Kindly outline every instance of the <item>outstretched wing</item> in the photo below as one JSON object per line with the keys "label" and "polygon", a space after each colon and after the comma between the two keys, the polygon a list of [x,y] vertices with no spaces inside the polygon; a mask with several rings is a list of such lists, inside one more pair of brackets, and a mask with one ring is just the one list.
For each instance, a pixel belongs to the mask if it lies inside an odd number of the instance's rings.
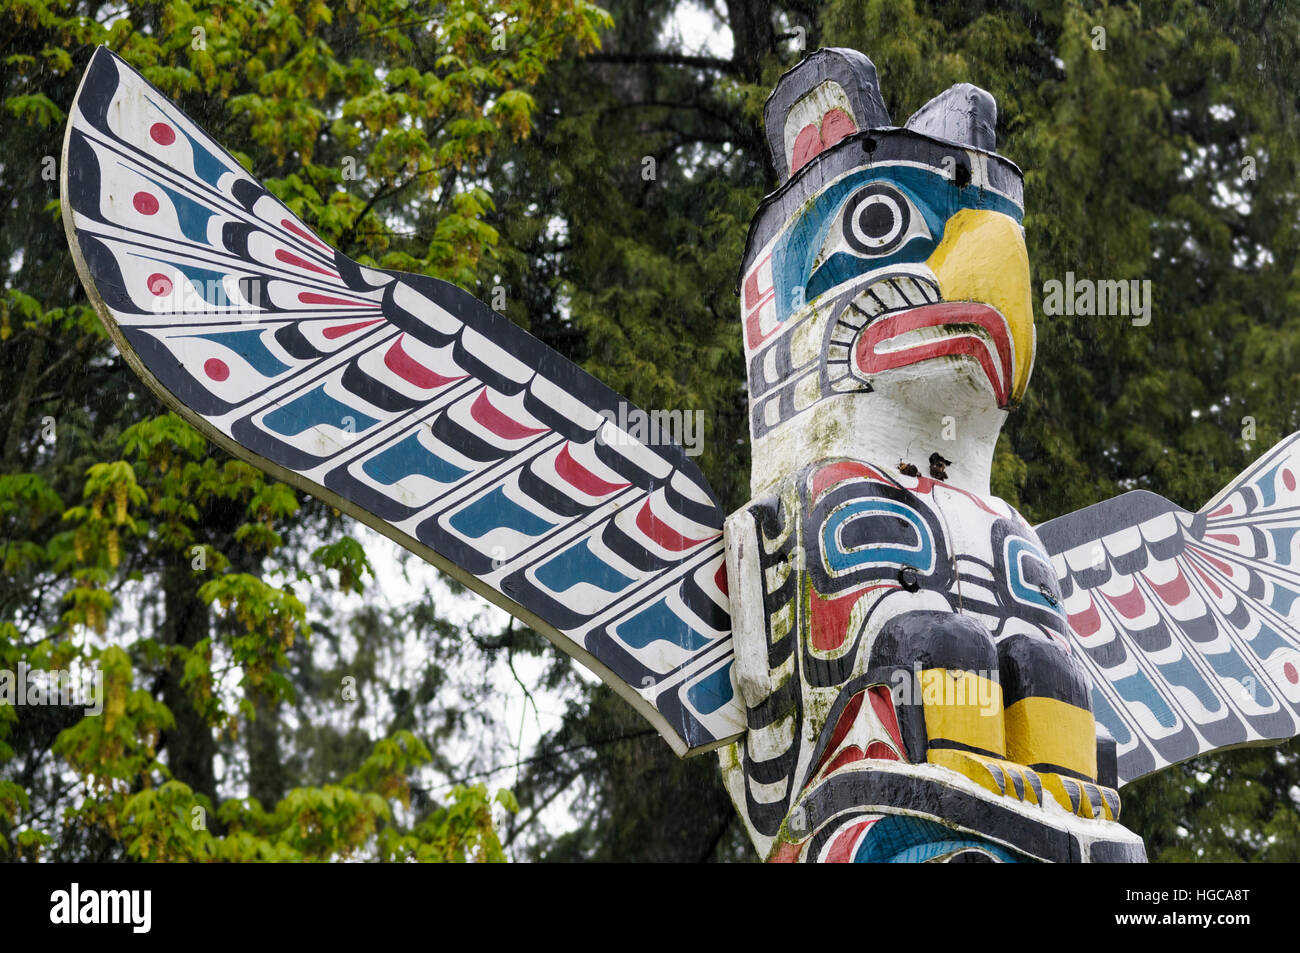
{"label": "outstretched wing", "polygon": [[1300,527],[1300,433],[1281,442],[1197,513],[1190,513],[1151,492],[1134,491],[1043,524],[1036,529],[1058,572],[1071,631],[1094,680],[1094,715],[1117,740],[1121,784],[1213,749],[1286,740],[1300,733],[1300,548],[1296,545]]}
{"label": "outstretched wing", "polygon": [[65,225],[83,283],[126,360],[166,403],[224,448],[366,522],[519,617],[593,669],[653,723],[680,755],[708,749],[735,737],[744,726],[731,675],[732,654],[720,508],[695,464],[672,442],[649,446],[628,434],[637,418],[617,394],[459,288],[427,277],[365,268],[327,246],[144,78],[103,47],[93,57],[77,95],[65,138],[62,203]]}

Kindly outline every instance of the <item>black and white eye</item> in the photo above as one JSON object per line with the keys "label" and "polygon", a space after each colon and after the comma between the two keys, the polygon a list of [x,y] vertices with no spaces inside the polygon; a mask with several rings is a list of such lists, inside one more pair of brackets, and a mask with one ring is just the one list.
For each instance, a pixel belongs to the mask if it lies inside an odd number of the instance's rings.
{"label": "black and white eye", "polygon": [[899,247],[912,232],[912,209],[910,201],[895,189],[885,184],[872,184],[858,191],[846,205],[843,221],[843,237],[853,250],[864,255],[880,255],[889,253]]}

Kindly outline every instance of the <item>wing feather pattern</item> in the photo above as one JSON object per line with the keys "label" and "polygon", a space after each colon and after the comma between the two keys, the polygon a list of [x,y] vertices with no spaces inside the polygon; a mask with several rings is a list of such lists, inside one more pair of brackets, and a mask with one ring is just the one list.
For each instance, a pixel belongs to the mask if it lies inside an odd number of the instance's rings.
{"label": "wing feather pattern", "polygon": [[1036,529],[1058,573],[1073,637],[1094,679],[1094,714],[1117,740],[1121,784],[1214,749],[1282,741],[1300,733],[1300,515],[1300,437],[1300,433],[1282,441],[1196,514],[1152,493],[1137,490],[1045,523]]}
{"label": "wing feather pattern", "polygon": [[617,424],[630,416],[619,395],[464,291],[430,277],[364,268],[326,245],[151,84],[103,47],[88,66],[70,117],[64,146],[63,211],[68,237],[88,293],[126,359],[168,405],[229,451],[363,520],[533,626],[598,673],[654,724],[680,755],[706,750],[738,736],[744,716],[733,686],[731,632],[719,506],[694,463],[675,444],[646,445]]}

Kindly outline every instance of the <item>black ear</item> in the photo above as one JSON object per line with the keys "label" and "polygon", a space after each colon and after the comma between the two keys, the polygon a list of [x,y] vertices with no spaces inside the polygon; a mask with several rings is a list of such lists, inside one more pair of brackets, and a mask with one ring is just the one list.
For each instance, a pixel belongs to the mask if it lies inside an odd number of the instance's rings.
{"label": "black ear", "polygon": [[908,119],[905,128],[929,136],[992,153],[996,151],[996,124],[997,108],[995,99],[990,93],[969,83],[960,83],[952,86],[925,104]]}
{"label": "black ear", "polygon": [[824,48],[811,54],[782,76],[765,104],[764,123],[772,162],[783,184],[808,160],[850,134],[869,129],[890,126],[890,119],[879,89],[876,70],[869,58],[857,51],[844,48]]}

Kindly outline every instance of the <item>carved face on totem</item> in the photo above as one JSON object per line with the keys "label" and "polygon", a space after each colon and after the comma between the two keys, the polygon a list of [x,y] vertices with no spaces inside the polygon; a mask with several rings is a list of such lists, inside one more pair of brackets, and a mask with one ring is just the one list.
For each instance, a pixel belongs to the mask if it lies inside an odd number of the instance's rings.
{"label": "carved face on totem", "polygon": [[739,286],[748,376],[755,491],[811,459],[860,455],[863,447],[888,454],[898,442],[942,430],[954,482],[985,486],[994,443],[1007,411],[1022,398],[1031,372],[1035,342],[1027,256],[1024,243],[1022,175],[1015,165],[994,153],[996,106],[991,95],[967,83],[954,86],[917,111],[902,128],[890,125],[872,63],[857,51],[827,48],[808,57],[780,80],[765,108],[770,155],[784,185],[764,201],[751,225]]}
{"label": "carved face on totem", "polygon": [[[751,226],[739,287],[749,387],[754,500],[728,521],[729,577],[745,591],[734,594],[738,684],[748,709],[749,737],[721,756],[727,784],[762,854],[799,841],[798,856],[833,854],[872,814],[823,825],[806,811],[857,795],[826,781],[844,757],[926,763],[926,751],[908,751],[906,717],[880,666],[911,666],[893,647],[907,626],[951,631],[952,645],[966,645],[962,624],[980,627],[969,642],[993,653],[990,660],[961,660],[963,669],[999,668],[993,640],[1018,633],[1047,644],[1065,633],[1054,575],[1030,528],[1009,506],[988,498],[989,471],[999,428],[1027,388],[1035,345],[1020,170],[994,152],[995,103],[990,95],[968,84],[953,86],[898,127],[891,126],[870,60],[853,50],[815,52],[782,78],[766,105],[767,141],[783,186],[763,202]],[[991,614],[974,622],[961,612],[961,573],[982,575]],[[921,685],[909,676],[891,687]]]}

